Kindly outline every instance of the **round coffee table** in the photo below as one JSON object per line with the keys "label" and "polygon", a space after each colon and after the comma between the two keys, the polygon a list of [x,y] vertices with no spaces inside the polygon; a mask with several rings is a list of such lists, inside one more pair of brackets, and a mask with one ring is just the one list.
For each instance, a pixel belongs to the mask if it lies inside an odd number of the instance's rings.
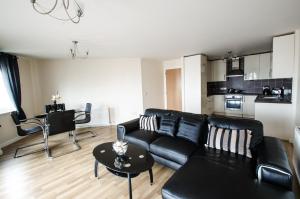
{"label": "round coffee table", "polygon": [[128,144],[128,149],[125,156],[121,157],[117,156],[117,155],[113,150],[112,146],[113,142],[110,142],[101,144],[94,148],[93,153],[95,159],[95,163],[94,167],[95,177],[98,177],[98,165],[99,163],[105,166],[107,170],[115,175],[128,178],[129,198],[132,199],[132,193],[131,178],[138,176],[141,172],[149,171],[150,179],[150,184],[153,185],[153,178],[152,167],[154,163],[154,160],[150,153],[143,149],[132,144]]}

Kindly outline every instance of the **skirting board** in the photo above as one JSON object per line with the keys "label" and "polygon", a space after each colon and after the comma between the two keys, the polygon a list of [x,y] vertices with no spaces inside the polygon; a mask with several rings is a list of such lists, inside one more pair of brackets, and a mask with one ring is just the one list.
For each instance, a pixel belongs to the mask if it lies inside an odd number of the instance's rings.
{"label": "skirting board", "polygon": [[2,148],[3,148],[20,140],[24,138],[25,137],[16,136],[18,137],[16,137],[5,142],[0,144],[0,155],[4,154],[3,153]]}
{"label": "skirting board", "polygon": [[[18,136],[5,142],[0,144],[0,155],[4,154],[3,153],[2,148],[3,148],[16,142],[26,137],[22,137]],[[83,127],[77,128],[80,129],[96,127],[106,127],[113,126],[108,124],[106,125],[87,125]]]}

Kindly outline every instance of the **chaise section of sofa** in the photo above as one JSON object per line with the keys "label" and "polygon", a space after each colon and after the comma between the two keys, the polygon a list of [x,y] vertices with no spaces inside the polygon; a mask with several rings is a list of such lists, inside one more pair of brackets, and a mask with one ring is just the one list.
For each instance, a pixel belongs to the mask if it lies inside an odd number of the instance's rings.
{"label": "chaise section of sofa", "polygon": [[[292,174],[283,145],[279,139],[270,137],[263,137],[263,126],[261,122],[250,119],[242,119],[214,116],[209,116],[175,111],[156,109],[147,109],[144,114],[149,116],[156,115],[158,119],[158,128],[162,118],[166,115],[174,116],[178,117],[178,127],[180,122],[184,119],[192,120],[191,125],[200,125],[198,142],[194,142],[189,139],[189,128],[185,128],[183,137],[178,135],[178,128],[175,136],[167,136],[155,132],[140,130],[138,118],[134,120],[118,125],[117,132],[118,139],[124,139],[149,151],[154,158],[156,162],[176,170],[175,174],[169,179],[162,189],[162,197],[166,199],[176,198],[191,199],[221,199],[226,198],[237,199],[241,198],[248,199],[252,198],[293,199],[295,194],[291,191],[292,178]],[[205,146],[208,135],[208,124],[219,128],[247,130],[251,131],[251,140],[249,148],[251,150],[252,158],[221,150],[210,148]],[[191,133],[191,138],[193,137],[195,132]]]}

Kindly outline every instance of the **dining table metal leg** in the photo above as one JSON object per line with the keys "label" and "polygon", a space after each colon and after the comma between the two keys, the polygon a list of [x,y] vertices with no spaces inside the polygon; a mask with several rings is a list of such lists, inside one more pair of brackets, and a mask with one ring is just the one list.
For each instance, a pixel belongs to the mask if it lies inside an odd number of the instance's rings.
{"label": "dining table metal leg", "polygon": [[131,178],[130,174],[128,172],[128,180],[129,194],[129,199],[132,199],[132,191]]}
{"label": "dining table metal leg", "polygon": [[150,181],[150,185],[153,185],[153,174],[152,169],[153,168],[149,169]]}
{"label": "dining table metal leg", "polygon": [[94,170],[95,177],[98,177],[98,161],[96,160],[95,159]]}

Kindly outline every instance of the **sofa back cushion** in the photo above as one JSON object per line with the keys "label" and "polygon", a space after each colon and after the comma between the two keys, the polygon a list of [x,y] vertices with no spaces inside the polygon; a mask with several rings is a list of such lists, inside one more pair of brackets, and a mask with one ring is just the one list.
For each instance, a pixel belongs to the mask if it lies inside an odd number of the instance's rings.
{"label": "sofa back cushion", "polygon": [[156,115],[149,116],[141,115],[140,116],[139,123],[140,129],[150,131],[156,131],[158,130],[157,123],[157,119]]}
{"label": "sofa back cushion", "polygon": [[247,129],[251,131],[252,136],[249,148],[251,149],[252,155],[256,155],[257,147],[262,143],[263,139],[263,126],[261,122],[256,120],[250,119],[244,119],[232,118],[221,116],[211,116],[209,117],[208,118],[208,123],[212,126],[214,126],[227,129],[235,129],[242,130]]}
{"label": "sofa back cushion", "polygon": [[[197,114],[185,112],[178,111],[172,110],[157,109],[153,108],[148,108],[150,109],[146,109],[144,115],[157,115],[158,127],[160,130],[160,125],[162,117],[166,115],[175,116],[178,118],[182,118],[181,117],[193,119],[199,121],[199,123],[201,123],[200,131],[200,135],[198,143],[204,145],[206,142],[208,129],[207,120],[207,115],[203,114]],[[176,121],[179,122],[179,121],[180,120]]]}
{"label": "sofa back cushion", "polygon": [[163,115],[161,119],[160,126],[159,130],[157,132],[160,134],[169,136],[174,137],[176,132],[177,132],[178,122],[179,117],[172,115]]}
{"label": "sofa back cushion", "polygon": [[181,117],[179,124],[178,132],[177,133],[177,137],[185,139],[192,142],[196,144],[199,144],[199,141],[201,133],[201,121],[192,118],[186,117]]}
{"label": "sofa back cushion", "polygon": [[252,132],[250,130],[244,129],[243,130],[239,129],[227,129],[209,125],[209,130],[208,137],[206,145],[208,147],[230,152],[245,156],[252,158],[251,152],[249,148],[252,136]]}

